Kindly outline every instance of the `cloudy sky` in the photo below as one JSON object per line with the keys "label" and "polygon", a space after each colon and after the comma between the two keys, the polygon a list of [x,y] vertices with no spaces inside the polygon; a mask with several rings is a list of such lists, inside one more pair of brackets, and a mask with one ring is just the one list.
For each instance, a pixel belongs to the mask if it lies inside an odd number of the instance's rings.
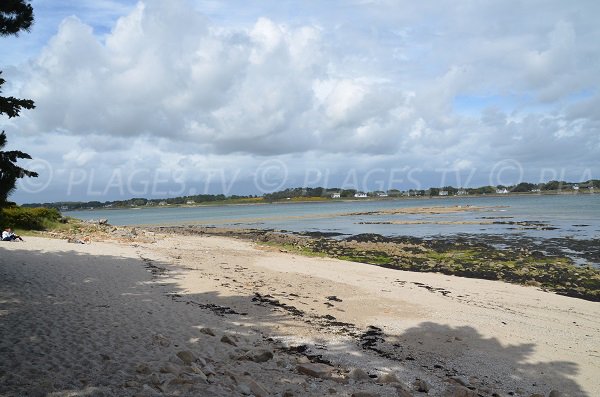
{"label": "cloudy sky", "polygon": [[12,198],[18,202],[158,197],[203,193],[256,194],[293,186],[339,186],[361,190],[424,188],[449,184],[467,186],[556,179],[581,180],[600,177],[600,37],[599,1],[409,1],[373,0],[315,1],[109,0],[33,0],[36,22],[31,32],[0,39],[3,50],[0,65],[7,82],[2,93],[33,99],[37,107],[16,119],[0,120],[8,135],[11,148],[23,149],[35,158],[28,165],[41,173],[40,179],[24,181]]}

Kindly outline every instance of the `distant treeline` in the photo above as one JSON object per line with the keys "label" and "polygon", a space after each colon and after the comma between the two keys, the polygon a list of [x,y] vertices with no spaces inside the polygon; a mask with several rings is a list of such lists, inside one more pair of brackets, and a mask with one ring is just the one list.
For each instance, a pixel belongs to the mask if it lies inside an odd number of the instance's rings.
{"label": "distant treeline", "polygon": [[485,186],[474,188],[459,188],[451,186],[446,186],[438,188],[401,190],[395,189],[384,191],[361,192],[355,189],[327,188],[319,187],[291,188],[258,196],[250,195],[246,196],[234,195],[228,196],[221,194],[213,195],[207,194],[160,199],[133,198],[126,200],[109,201],[67,202],[39,203],[24,204],[23,207],[44,207],[62,210],[94,209],[101,208],[119,208],[153,206],[206,204],[215,203],[245,203],[268,202],[293,199],[312,198],[330,199],[334,197],[345,198],[353,198],[357,196],[378,197],[436,196],[477,195],[515,193],[548,192],[569,190],[573,191],[578,190],[582,191],[594,189],[600,189],[600,180],[595,179],[577,183],[562,181],[552,181],[545,183],[536,184],[524,182],[511,186],[498,185],[494,186]]}
{"label": "distant treeline", "polygon": [[263,200],[258,196],[240,196],[236,195],[226,196],[222,194],[215,195],[205,194],[200,195],[184,196],[171,198],[157,199],[135,198],[124,200],[109,201],[67,202],[35,203],[23,204],[22,207],[39,207],[56,208],[60,210],[75,210],[84,209],[113,208],[140,207],[147,206],[179,205],[228,201],[234,202],[237,201],[248,201]]}
{"label": "distant treeline", "polygon": [[571,190],[576,189],[600,188],[600,180],[593,179],[585,182],[577,183],[562,181],[552,181],[545,183],[534,184],[525,182],[510,186],[499,185],[495,186],[485,186],[474,188],[459,188],[451,186],[446,186],[438,188],[421,189],[411,189],[402,191],[397,189],[392,189],[385,191],[380,191],[362,192],[355,189],[325,188],[320,187],[312,188],[290,188],[280,191],[263,195],[263,198],[268,201],[283,200],[290,198],[309,197],[330,197],[335,194],[339,194],[341,198],[348,198],[355,197],[356,194],[364,193],[370,197],[386,196],[390,197],[413,196],[438,196],[445,191],[447,193],[442,195],[474,195],[495,194],[499,192],[522,193],[533,192]]}

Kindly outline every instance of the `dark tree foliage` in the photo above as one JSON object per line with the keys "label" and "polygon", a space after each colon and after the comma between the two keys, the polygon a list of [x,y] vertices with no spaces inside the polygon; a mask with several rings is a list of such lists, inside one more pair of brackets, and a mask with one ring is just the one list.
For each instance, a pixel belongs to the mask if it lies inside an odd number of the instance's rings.
{"label": "dark tree foliage", "polygon": [[532,183],[523,182],[518,184],[513,188],[510,190],[513,192],[530,192],[538,187],[536,185]]}
{"label": "dark tree foliage", "polygon": [[458,189],[452,186],[444,186],[442,189],[442,190],[447,191],[449,195],[456,195],[456,194],[458,191]]}
{"label": "dark tree foliage", "polygon": [[[6,135],[3,130],[0,134],[0,207],[6,206],[9,194],[15,189],[17,179],[25,177],[38,177],[37,173],[19,167],[16,163],[19,159],[31,159],[31,156],[26,153],[19,151],[2,151],[8,141]],[[28,31],[33,22],[33,9],[28,3],[23,0],[0,0],[0,36],[17,35],[22,30]],[[32,100],[0,96],[0,115],[5,115],[9,118],[18,117],[20,113],[21,109],[34,109],[34,104]],[[2,86],[6,81],[0,77],[0,93],[2,93]]]}
{"label": "dark tree foliage", "polygon": [[[9,118],[18,117],[21,109],[23,108],[27,109],[31,109],[35,108],[33,100],[22,99],[18,99],[13,97],[6,97],[0,96],[0,114],[6,114]],[[0,93],[2,93],[2,85],[6,82],[1,76],[2,71],[0,71]]]}
{"label": "dark tree foliage", "polygon": [[358,191],[355,189],[342,189],[340,192],[340,196],[343,198],[347,198],[354,197],[354,196]]}
{"label": "dark tree foliage", "polygon": [[264,197],[265,199],[270,201],[290,198],[307,197],[323,197],[327,195],[327,193],[323,187],[306,187],[304,188],[298,187],[296,188],[289,188],[281,191],[265,194]]}
{"label": "dark tree foliage", "polygon": [[21,30],[28,31],[33,23],[34,19],[33,12],[31,5],[22,0],[2,0],[0,3],[0,36],[17,35]]}
{"label": "dark tree foliage", "polygon": [[562,181],[553,180],[548,182],[542,186],[542,190],[547,190],[545,191],[552,190],[562,190],[562,189],[566,184],[567,186],[567,182],[563,181]]}
{"label": "dark tree foliage", "polygon": [[35,172],[29,171],[16,165],[17,160],[22,159],[32,159],[29,155],[20,151],[2,151],[7,142],[6,135],[3,130],[0,134],[0,205],[4,204],[8,196],[15,188],[16,180],[23,177],[36,177],[39,175]]}

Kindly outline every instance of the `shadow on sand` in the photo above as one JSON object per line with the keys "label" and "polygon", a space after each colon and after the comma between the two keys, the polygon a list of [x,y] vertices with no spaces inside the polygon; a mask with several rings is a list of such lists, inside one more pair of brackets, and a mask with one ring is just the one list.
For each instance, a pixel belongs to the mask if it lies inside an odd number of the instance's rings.
{"label": "shadow on sand", "polygon": [[[162,335],[189,345],[199,338],[201,327],[209,327],[220,335],[240,328],[240,323],[257,332],[263,342],[282,354],[304,355],[314,362],[324,362],[347,367],[358,359],[370,363],[370,368],[397,368],[424,372],[443,381],[452,376],[460,376],[469,380],[484,397],[496,390],[527,396],[534,392],[546,395],[553,388],[575,396],[587,395],[572,378],[579,370],[575,362],[527,362],[536,346],[532,344],[504,346],[497,339],[484,337],[474,328],[466,326],[457,328],[430,322],[411,328],[399,335],[386,335],[378,328],[360,329],[352,324],[337,324],[309,314],[276,305],[252,295],[223,296],[214,291],[187,295],[176,279],[186,271],[168,264],[150,260],[112,256],[94,256],[76,251],[48,252],[0,248],[0,396],[40,395],[93,395],[95,388],[114,391],[132,377],[140,360],[151,361],[164,352],[150,341],[153,336]],[[280,331],[278,325],[294,323],[313,328],[318,337],[311,343],[283,344],[277,341],[288,336]],[[298,375],[291,367],[287,376],[291,379]],[[332,345],[330,335],[342,336]],[[350,386],[339,385],[347,393]],[[177,350],[177,341],[169,348]]]}

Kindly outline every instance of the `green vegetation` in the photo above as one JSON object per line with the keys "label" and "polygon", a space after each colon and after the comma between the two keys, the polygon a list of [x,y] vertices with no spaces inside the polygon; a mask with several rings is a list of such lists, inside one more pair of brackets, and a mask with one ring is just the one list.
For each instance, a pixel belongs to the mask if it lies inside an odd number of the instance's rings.
{"label": "green vegetation", "polygon": [[58,226],[62,218],[60,214],[56,209],[50,208],[26,208],[14,206],[0,209],[0,225],[4,228],[9,227],[20,230],[45,230],[54,228]]}
{"label": "green vegetation", "polygon": [[[471,278],[497,280],[524,285],[534,286],[563,295],[594,301],[600,301],[600,270],[589,266],[580,266],[573,264],[572,260],[566,257],[548,256],[538,251],[529,251],[525,249],[497,249],[487,245],[464,246],[459,244],[430,243],[414,241],[388,241],[377,237],[371,240],[349,241],[324,238],[301,238],[272,233],[266,233],[258,238],[261,244],[279,248],[288,252],[311,256],[324,256],[403,270],[422,272],[434,272]],[[245,236],[237,233],[239,237],[253,238],[252,234]]]}
{"label": "green vegetation", "polygon": [[343,255],[339,256],[338,259],[356,262],[372,264],[377,265],[388,265],[392,263],[392,258],[385,254],[368,253],[370,254]]}
{"label": "green vegetation", "polygon": [[260,244],[267,247],[276,248],[283,252],[294,253],[300,255],[312,257],[326,257],[327,255],[321,252],[315,251],[307,247],[301,245],[290,243],[277,242],[269,241],[265,241]]}
{"label": "green vegetation", "polygon": [[[37,177],[38,173],[27,170],[17,165],[17,161],[21,159],[31,159],[29,154],[17,150],[7,151],[2,150],[5,146],[7,142],[6,134],[3,130],[0,134],[0,208],[5,207],[9,204],[7,201],[8,197],[15,189],[17,180],[24,177]],[[14,0],[0,2],[0,36],[18,35],[21,30],[28,31],[33,22],[33,8],[23,0]],[[5,115],[10,118],[18,117],[22,109],[33,109],[35,106],[32,100],[0,96],[0,115]],[[2,85],[7,81],[0,77],[0,94]]]}
{"label": "green vegetation", "polygon": [[101,209],[143,207],[168,206],[199,205],[198,204],[206,205],[241,204],[252,204],[265,202],[262,197],[252,196],[236,196],[238,195],[227,196],[221,194],[217,195],[199,195],[160,199],[133,198],[126,200],[109,201],[67,202],[37,203],[24,204],[23,207],[40,207],[55,208],[59,210],[74,210]]}
{"label": "green vegetation", "polygon": [[398,255],[375,250],[366,251],[360,248],[345,248],[342,255],[330,251],[329,255],[341,259],[419,272],[436,272],[464,277],[506,281],[512,283],[538,286],[565,295],[596,301],[600,301],[600,271],[591,267],[582,267],[574,265],[570,259],[553,257],[538,257],[521,254],[515,255],[488,247],[471,250],[452,249],[444,252],[427,249],[423,253],[415,254],[408,252]]}

